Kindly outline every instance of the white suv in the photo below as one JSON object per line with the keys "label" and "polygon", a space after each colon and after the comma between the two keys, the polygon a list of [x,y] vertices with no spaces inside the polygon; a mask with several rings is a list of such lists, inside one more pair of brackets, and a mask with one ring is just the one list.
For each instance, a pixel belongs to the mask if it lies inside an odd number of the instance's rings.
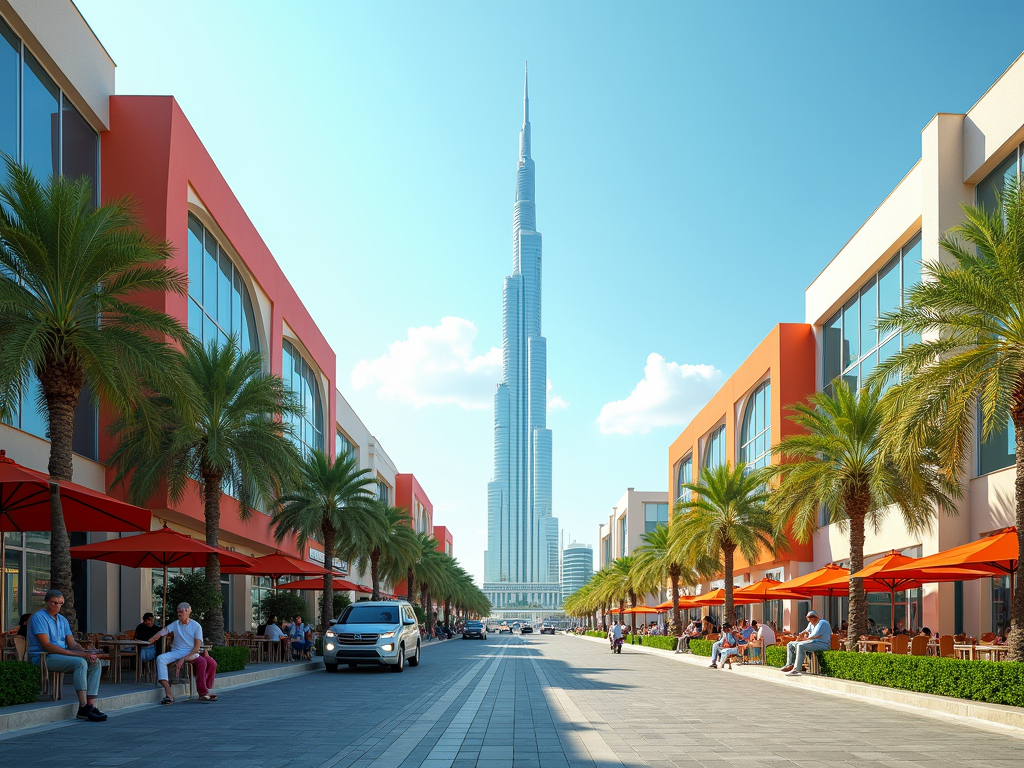
{"label": "white suv", "polygon": [[324,649],[324,661],[327,672],[335,672],[340,664],[346,663],[352,668],[360,664],[389,665],[393,672],[403,672],[407,659],[411,667],[419,666],[421,643],[418,623],[411,605],[405,601],[377,601],[373,602],[358,602],[347,607],[339,618],[335,620],[325,636]]}

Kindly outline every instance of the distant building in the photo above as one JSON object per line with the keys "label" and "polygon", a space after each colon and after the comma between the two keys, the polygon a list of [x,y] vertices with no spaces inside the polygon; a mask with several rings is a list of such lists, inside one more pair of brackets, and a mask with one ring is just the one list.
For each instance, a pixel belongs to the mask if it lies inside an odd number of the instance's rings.
{"label": "distant building", "polygon": [[599,540],[598,569],[603,569],[611,562],[621,557],[632,554],[642,543],[641,537],[644,533],[654,530],[659,523],[668,524],[668,493],[663,491],[655,492],[636,491],[632,488],[628,488],[608,517],[608,522],[599,526]]}
{"label": "distant building", "polygon": [[437,551],[442,552],[450,556],[454,557],[453,548],[453,537],[451,531],[444,526],[435,525],[433,528],[433,537],[438,541]]}
{"label": "distant building", "polygon": [[589,582],[594,572],[594,555],[592,545],[573,542],[562,550],[562,565],[561,580],[563,600],[577,591]]}

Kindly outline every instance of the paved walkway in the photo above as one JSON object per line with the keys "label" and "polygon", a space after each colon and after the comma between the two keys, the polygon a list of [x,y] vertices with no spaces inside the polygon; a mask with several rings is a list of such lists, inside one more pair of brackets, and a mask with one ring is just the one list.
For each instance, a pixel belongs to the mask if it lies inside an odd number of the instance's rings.
{"label": "paved walkway", "polygon": [[443,768],[469,766],[500,768],[566,768],[628,765],[744,767],[771,766],[884,766],[895,768],[950,766],[1021,766],[1024,739],[808,691],[632,652],[613,655],[602,645],[564,636],[490,637],[487,642],[459,640],[425,647],[422,665],[400,675],[369,668],[318,673],[249,688],[228,690],[217,703],[181,702],[126,711],[101,724],[77,722],[0,741],[3,765],[35,765],[55,749],[78,766],[202,765],[217,768],[300,765],[306,768],[361,766]]}

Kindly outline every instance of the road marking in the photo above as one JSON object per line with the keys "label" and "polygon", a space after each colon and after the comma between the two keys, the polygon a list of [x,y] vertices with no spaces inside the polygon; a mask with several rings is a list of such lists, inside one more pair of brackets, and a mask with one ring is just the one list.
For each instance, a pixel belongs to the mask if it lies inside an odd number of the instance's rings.
{"label": "road marking", "polygon": [[[598,715],[588,718],[572,700],[566,690],[552,686],[535,657],[530,657],[531,661],[548,705],[553,714],[560,712],[564,720],[573,726],[575,738],[560,736],[566,756],[571,759],[570,752],[578,749],[581,744],[587,751],[594,762],[600,766],[623,766],[624,764],[592,724],[594,722],[607,723]],[[636,755],[630,760],[631,764],[647,765],[647,761]]]}

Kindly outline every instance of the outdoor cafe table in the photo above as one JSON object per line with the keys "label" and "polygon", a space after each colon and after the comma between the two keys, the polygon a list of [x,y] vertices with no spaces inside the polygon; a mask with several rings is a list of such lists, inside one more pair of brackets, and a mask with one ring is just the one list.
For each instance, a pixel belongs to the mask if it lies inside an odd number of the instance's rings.
{"label": "outdoor cafe table", "polygon": [[891,652],[891,641],[882,639],[874,640],[864,639],[866,640],[858,640],[858,647],[861,652]]}
{"label": "outdoor cafe table", "polygon": [[1004,645],[978,644],[954,644],[954,653],[957,658],[972,660],[979,660],[985,658],[992,661],[1002,661],[1008,651],[1008,647]]}
{"label": "outdoor cafe table", "polygon": [[290,658],[288,652],[290,644],[290,638],[286,636],[278,640],[265,637],[260,637],[248,638],[256,643],[258,654],[261,660],[272,661],[273,648],[278,647],[281,659]]}
{"label": "outdoor cafe table", "polygon": [[147,646],[150,644],[144,641],[125,639],[106,639],[99,642],[99,646],[114,649],[111,655],[111,665],[109,673],[109,679],[111,683],[117,683],[121,682],[121,663],[122,659],[121,655],[123,647],[136,647],[136,666],[135,673],[136,677],[135,682],[139,682],[140,667],[139,658],[142,646]]}

